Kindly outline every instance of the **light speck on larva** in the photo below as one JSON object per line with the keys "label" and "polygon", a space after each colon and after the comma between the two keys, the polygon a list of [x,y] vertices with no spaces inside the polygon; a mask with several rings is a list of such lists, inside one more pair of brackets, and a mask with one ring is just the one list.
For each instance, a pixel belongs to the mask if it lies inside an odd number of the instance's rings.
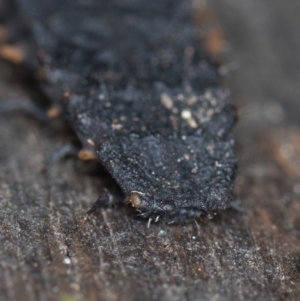
{"label": "light speck on larva", "polygon": [[164,106],[164,107],[168,109],[172,109],[173,107],[173,102],[171,98],[168,94],[164,93],[162,93],[161,96],[161,102]]}
{"label": "light speck on larva", "polygon": [[190,127],[195,128],[199,127],[198,126],[198,125],[195,120],[195,119],[191,117],[192,118],[188,118],[187,121],[190,126]]}
{"label": "light speck on larva", "polygon": [[115,130],[120,130],[124,127],[120,124],[112,124],[112,128]]}
{"label": "light speck on larva", "polygon": [[198,100],[196,96],[193,96],[191,97],[187,100],[187,102],[190,106],[191,105],[195,104],[197,101]]}
{"label": "light speck on larva", "polygon": [[93,140],[89,139],[87,139],[87,143],[91,145],[91,146],[95,146],[95,144]]}
{"label": "light speck on larva", "polygon": [[191,111],[187,109],[185,111],[184,109],[181,113],[182,118],[187,119],[191,118],[192,116]]}
{"label": "light speck on larva", "polygon": [[198,171],[198,167],[197,166],[195,167],[190,171],[193,173],[197,173]]}
{"label": "light speck on larva", "polygon": [[207,112],[207,116],[210,117],[214,115],[214,110],[213,109],[209,109]]}

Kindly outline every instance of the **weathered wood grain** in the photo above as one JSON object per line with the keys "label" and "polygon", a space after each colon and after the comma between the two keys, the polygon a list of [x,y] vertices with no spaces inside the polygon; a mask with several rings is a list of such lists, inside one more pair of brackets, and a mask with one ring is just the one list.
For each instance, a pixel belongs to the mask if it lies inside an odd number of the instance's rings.
{"label": "weathered wood grain", "polygon": [[[71,160],[52,166],[47,173],[42,173],[44,163],[53,151],[64,145],[68,136],[20,115],[0,117],[0,204],[1,208],[0,235],[0,299],[9,300],[298,300],[300,293],[300,202],[299,147],[300,127],[299,122],[300,104],[299,73],[299,58],[300,42],[297,38],[300,21],[298,17],[299,5],[298,1],[260,0],[213,0],[224,31],[228,38],[227,62],[240,67],[229,75],[229,82],[240,113],[240,121],[236,131],[240,164],[236,188],[237,197],[245,212],[227,211],[204,223],[174,226],[154,225],[148,229],[144,220],[136,219],[128,207],[101,210],[84,223],[84,213],[103,191],[106,176],[83,173],[80,164]],[[2,99],[22,93],[13,81],[9,67],[1,62],[0,90]]]}

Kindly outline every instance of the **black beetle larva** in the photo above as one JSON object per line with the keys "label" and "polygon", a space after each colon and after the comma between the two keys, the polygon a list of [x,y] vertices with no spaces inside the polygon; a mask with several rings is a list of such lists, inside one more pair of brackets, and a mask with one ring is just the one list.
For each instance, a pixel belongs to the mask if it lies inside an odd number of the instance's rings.
{"label": "black beetle larva", "polygon": [[119,184],[131,204],[145,217],[156,220],[160,217],[170,222],[178,222],[199,217],[202,213],[229,208],[233,195],[233,184],[237,163],[230,132],[237,118],[228,91],[221,86],[217,65],[212,62],[199,39],[197,27],[192,21],[190,1],[178,0],[109,0],[51,0],[2,0],[3,22],[12,36],[9,42],[23,47],[26,51],[23,60],[24,64],[37,79],[47,95],[50,86],[63,96],[55,100],[61,107],[69,123],[77,134],[84,147],[95,153],[97,157]]}

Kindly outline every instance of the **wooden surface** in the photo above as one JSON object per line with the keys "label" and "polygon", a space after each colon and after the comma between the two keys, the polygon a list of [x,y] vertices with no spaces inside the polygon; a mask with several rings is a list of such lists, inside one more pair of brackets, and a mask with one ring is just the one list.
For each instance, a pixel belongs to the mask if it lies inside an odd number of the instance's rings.
{"label": "wooden surface", "polygon": [[[240,164],[236,187],[237,198],[241,205],[242,212],[231,210],[218,214],[213,220],[185,225],[171,226],[160,224],[151,225],[148,230],[146,221],[137,219],[127,207],[101,210],[84,223],[84,213],[102,192],[107,179],[105,175],[97,175],[84,172],[80,164],[72,160],[55,164],[46,173],[42,173],[44,163],[51,154],[70,140],[67,135],[19,114],[0,118],[0,206],[1,210],[0,231],[0,300],[57,300],[61,301],[92,300],[299,300],[300,288],[300,99],[299,77],[300,57],[299,20],[300,3],[296,0],[211,0],[227,38],[225,55],[227,64],[223,70],[229,72],[228,81],[240,113],[240,121],[235,133]],[[0,94],[2,99],[22,94],[7,65],[1,62]],[[210,44],[216,50],[214,39]]]}

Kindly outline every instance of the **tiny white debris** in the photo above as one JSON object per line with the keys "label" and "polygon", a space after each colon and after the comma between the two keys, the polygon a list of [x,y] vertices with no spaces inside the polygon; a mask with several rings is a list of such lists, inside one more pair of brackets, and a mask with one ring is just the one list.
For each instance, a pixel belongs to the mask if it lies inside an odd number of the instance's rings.
{"label": "tiny white debris", "polygon": [[196,167],[195,167],[190,171],[193,173],[197,173],[198,169],[197,165]]}
{"label": "tiny white debris", "polygon": [[213,109],[209,109],[206,114],[208,118],[209,116],[209,118],[215,113]]}
{"label": "tiny white debris", "polygon": [[129,192],[132,194],[132,193],[136,193],[141,195],[144,196],[145,194],[145,193],[133,190],[134,191]]}
{"label": "tiny white debris", "polygon": [[87,143],[91,145],[91,146],[95,146],[95,144],[93,140],[89,139],[87,139]]}
{"label": "tiny white debris", "polygon": [[169,95],[165,93],[162,93],[161,96],[161,103],[168,109],[172,109],[173,107],[173,101]]}
{"label": "tiny white debris", "polygon": [[99,97],[100,100],[104,100],[105,96],[104,94],[100,94]]}
{"label": "tiny white debris", "polygon": [[188,118],[187,121],[190,127],[195,128],[199,127],[198,126],[198,125],[194,118],[190,117],[192,118]]}
{"label": "tiny white debris", "polygon": [[68,264],[68,265],[71,264],[71,259],[69,257],[65,257],[63,260],[63,263]]}
{"label": "tiny white debris", "polygon": [[124,127],[120,124],[112,124],[112,128],[115,130],[119,130],[123,128]]}
{"label": "tiny white debris", "polygon": [[191,105],[195,104],[197,101],[198,100],[196,96],[193,96],[191,97],[187,100],[187,102],[190,106]]}
{"label": "tiny white debris", "polygon": [[184,158],[187,160],[191,159],[189,158],[191,157],[187,154],[184,154]]}
{"label": "tiny white debris", "polygon": [[182,118],[187,119],[191,118],[192,116],[191,111],[187,109],[185,110],[183,110],[181,114]]}

